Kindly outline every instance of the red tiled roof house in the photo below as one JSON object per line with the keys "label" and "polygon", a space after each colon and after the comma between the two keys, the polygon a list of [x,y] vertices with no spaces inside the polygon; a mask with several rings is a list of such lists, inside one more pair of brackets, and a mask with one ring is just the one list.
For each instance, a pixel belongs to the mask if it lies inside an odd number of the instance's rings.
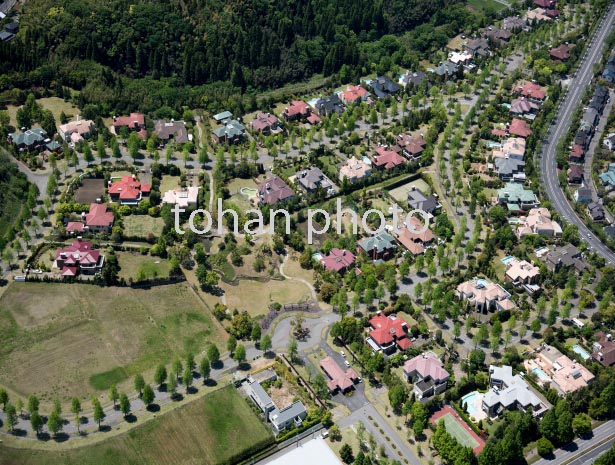
{"label": "red tiled roof house", "polygon": [[338,390],[343,393],[351,389],[359,377],[355,370],[351,368],[345,371],[338,364],[331,356],[328,356],[319,362],[321,367],[328,377],[327,384],[331,392],[334,392]]}
{"label": "red tiled roof house", "polygon": [[345,249],[333,248],[327,256],[321,258],[320,261],[323,266],[326,270],[335,272],[339,273],[344,272],[351,268],[355,261],[355,255],[351,252]]}
{"label": "red tiled roof house", "polygon": [[90,275],[94,274],[102,269],[104,261],[104,257],[99,250],[92,250],[92,246],[91,242],[81,240],[77,239],[67,248],[57,250],[55,256],[55,265],[61,272],[62,276],[69,277],[75,276],[80,273]]}
{"label": "red tiled roof house", "polygon": [[148,195],[152,187],[148,184],[142,184],[133,176],[123,176],[120,180],[113,182],[109,180],[108,193],[111,200],[118,202],[122,205],[129,205],[133,206],[138,204],[142,197]]}
{"label": "red tiled roof house", "polygon": [[369,320],[371,330],[366,342],[377,352],[391,353],[395,351],[398,346],[403,351],[413,344],[407,336],[408,329],[408,325],[404,319],[395,315],[385,316],[379,312],[376,316]]}

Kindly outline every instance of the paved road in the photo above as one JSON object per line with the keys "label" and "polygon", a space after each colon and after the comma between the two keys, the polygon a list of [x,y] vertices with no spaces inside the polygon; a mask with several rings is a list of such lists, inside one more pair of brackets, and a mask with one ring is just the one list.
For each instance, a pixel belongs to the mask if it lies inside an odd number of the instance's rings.
{"label": "paved road", "polygon": [[572,115],[575,109],[579,104],[585,88],[590,82],[593,76],[593,67],[601,58],[605,47],[604,43],[607,36],[612,30],[615,22],[615,9],[612,4],[601,23],[576,74],[572,80],[548,134],[548,141],[543,147],[540,163],[542,180],[549,198],[553,206],[567,222],[577,225],[582,238],[601,256],[610,262],[615,263],[615,254],[595,236],[577,215],[569,201],[564,194],[559,184],[556,166],[556,149],[559,141],[563,139],[570,127]]}
{"label": "paved road", "polygon": [[[592,464],[593,460],[611,447],[615,441],[615,420],[611,420],[596,428],[593,432],[593,436],[589,439],[578,439],[554,452],[554,457],[550,459],[541,459],[534,463],[534,465],[573,465]],[[591,448],[606,440],[605,444],[588,451]]]}
{"label": "paved road", "polygon": [[[411,465],[421,465],[420,460],[409,447],[408,445],[371,404],[367,404],[365,407],[354,412],[349,416],[344,418],[338,422],[340,430],[350,425],[355,425],[360,421],[364,424],[366,431],[372,434],[378,444],[383,444],[387,452],[387,456],[392,459],[396,459],[403,462],[407,458]],[[379,429],[382,429],[397,449],[393,449],[389,441],[380,433]],[[369,420],[369,416],[373,419],[373,423]]]}

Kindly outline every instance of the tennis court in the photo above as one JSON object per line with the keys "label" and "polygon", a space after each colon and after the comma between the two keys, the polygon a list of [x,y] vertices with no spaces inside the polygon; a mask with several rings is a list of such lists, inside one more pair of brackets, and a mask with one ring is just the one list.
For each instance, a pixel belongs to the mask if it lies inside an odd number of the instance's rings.
{"label": "tennis court", "polygon": [[435,413],[431,418],[431,422],[436,424],[441,420],[443,420],[445,425],[446,431],[454,437],[461,445],[472,448],[475,454],[477,454],[481,451],[485,444],[483,440],[465,423],[463,419],[459,417],[455,410],[448,405],[445,405],[442,409]]}

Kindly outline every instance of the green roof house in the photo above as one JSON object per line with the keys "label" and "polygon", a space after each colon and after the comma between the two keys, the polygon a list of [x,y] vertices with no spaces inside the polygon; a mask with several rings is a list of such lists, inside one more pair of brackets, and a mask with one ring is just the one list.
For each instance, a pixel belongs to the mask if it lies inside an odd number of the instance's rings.
{"label": "green roof house", "polygon": [[231,120],[226,122],[226,124],[217,128],[213,131],[214,141],[219,144],[224,143],[235,143],[240,142],[243,138],[245,134],[245,128],[242,124],[235,120]]}
{"label": "green roof house", "polygon": [[365,252],[374,260],[389,259],[397,247],[395,241],[391,234],[385,231],[383,231],[375,235],[361,240],[357,242],[357,252]]}
{"label": "green roof house", "polygon": [[39,148],[48,138],[47,132],[40,128],[33,128],[35,129],[30,129],[22,133],[15,133],[9,134],[9,140],[21,151],[31,151]]}
{"label": "green roof house", "polygon": [[601,173],[599,176],[602,181],[604,185],[612,189],[613,188],[615,187],[615,163],[611,163],[608,165],[608,169],[605,173]]}
{"label": "green roof house", "polygon": [[524,211],[538,206],[539,202],[533,191],[524,189],[522,184],[516,183],[507,183],[504,187],[498,190],[497,198],[500,205],[506,205],[510,211]]}

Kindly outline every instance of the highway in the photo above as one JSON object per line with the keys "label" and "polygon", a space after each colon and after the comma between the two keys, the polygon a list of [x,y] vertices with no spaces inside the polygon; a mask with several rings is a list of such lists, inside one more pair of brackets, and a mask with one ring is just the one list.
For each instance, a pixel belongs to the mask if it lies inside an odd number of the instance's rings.
{"label": "highway", "polygon": [[612,264],[615,264],[615,254],[595,236],[578,216],[559,185],[556,163],[556,150],[559,141],[565,137],[571,124],[572,114],[581,101],[584,90],[591,81],[594,71],[594,64],[599,62],[605,49],[605,39],[612,30],[615,19],[615,8],[612,3],[592,40],[576,74],[572,79],[547,135],[547,141],[543,146],[540,162],[541,176],[547,195],[556,211],[569,223],[577,225],[582,239],[599,255]]}
{"label": "highway", "polygon": [[611,448],[615,440],[615,421],[611,420],[604,423],[594,430],[592,438],[586,439],[578,438],[573,442],[555,451],[553,457],[549,459],[542,458],[532,465],[588,465],[593,463],[595,459]]}

